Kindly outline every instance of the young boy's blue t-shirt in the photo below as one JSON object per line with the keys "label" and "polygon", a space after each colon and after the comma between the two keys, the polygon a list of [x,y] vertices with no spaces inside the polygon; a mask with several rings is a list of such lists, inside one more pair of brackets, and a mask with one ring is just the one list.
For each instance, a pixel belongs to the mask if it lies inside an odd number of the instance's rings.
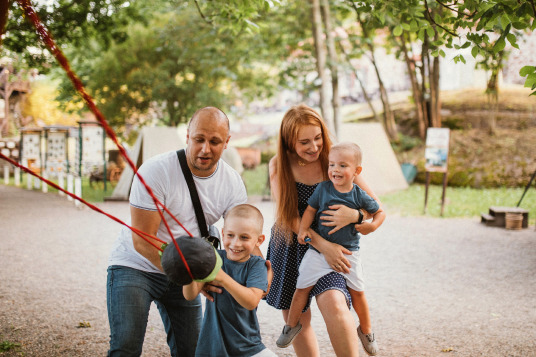
{"label": "young boy's blue t-shirt", "polygon": [[[256,312],[256,308],[250,311],[240,305],[226,290],[219,294],[213,292],[214,302],[206,301],[205,313],[196,349],[196,356],[253,356],[266,348],[262,342]],[[228,261],[225,250],[218,250],[223,262],[222,268],[228,275],[241,285],[248,287],[254,287],[266,291],[268,287],[266,261],[258,256],[252,256],[245,262]]]}
{"label": "young boy's blue t-shirt", "polygon": [[[378,203],[356,184],[353,184],[353,188],[350,192],[342,193],[336,190],[331,181],[325,181],[318,184],[314,192],[308,200],[308,204],[317,210],[316,217],[316,222],[322,222],[319,218],[322,214],[322,212],[329,209],[329,206],[339,204],[346,206],[353,209],[363,209],[372,214],[376,212],[379,208]],[[332,242],[339,244],[352,251],[359,251],[359,234],[355,229],[354,224],[350,224],[330,235],[327,233],[333,229],[333,227],[323,225],[319,223],[314,229],[318,233],[324,238]]]}

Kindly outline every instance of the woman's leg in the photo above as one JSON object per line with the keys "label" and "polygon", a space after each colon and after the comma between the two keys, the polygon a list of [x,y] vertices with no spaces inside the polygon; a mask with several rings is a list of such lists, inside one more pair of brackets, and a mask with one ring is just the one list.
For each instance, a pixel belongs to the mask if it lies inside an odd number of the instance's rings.
{"label": "woman's leg", "polygon": [[358,336],[356,330],[356,326],[352,315],[346,303],[346,299],[343,293],[338,290],[327,290],[316,297],[317,304],[324,318],[332,346],[337,356],[351,356],[355,357],[359,356],[359,347]]}
{"label": "woman's leg", "polygon": [[[302,325],[302,329],[300,333],[296,337],[293,342],[293,347],[295,352],[298,357],[302,356],[305,357],[320,357],[319,348],[317,339],[313,329],[311,325],[311,311],[309,308],[306,312],[301,315],[300,322]],[[282,310],[283,314],[284,320],[287,321],[289,310]]]}

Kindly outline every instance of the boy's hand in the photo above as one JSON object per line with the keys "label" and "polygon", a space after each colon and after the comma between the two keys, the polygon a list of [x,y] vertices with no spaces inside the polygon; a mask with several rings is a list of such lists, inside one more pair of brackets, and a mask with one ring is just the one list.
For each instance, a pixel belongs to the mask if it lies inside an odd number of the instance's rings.
{"label": "boy's hand", "polygon": [[363,222],[363,223],[355,225],[355,228],[360,234],[365,235],[366,235],[375,231],[376,229],[376,227],[373,223],[369,222]]}
{"label": "boy's hand", "polygon": [[302,245],[306,244],[305,239],[307,236],[306,232],[300,232],[297,237],[299,244],[303,244]]}
{"label": "boy's hand", "polygon": [[272,268],[271,263],[269,260],[266,260],[267,274],[268,286],[266,292],[264,292],[262,297],[264,298],[269,292],[271,285],[274,273]]}
{"label": "boy's hand", "polygon": [[216,286],[214,282],[210,282],[212,283],[205,283],[205,284],[202,290],[200,291],[202,295],[206,297],[209,301],[214,302],[214,299],[211,293],[222,293],[222,289],[217,286]]}

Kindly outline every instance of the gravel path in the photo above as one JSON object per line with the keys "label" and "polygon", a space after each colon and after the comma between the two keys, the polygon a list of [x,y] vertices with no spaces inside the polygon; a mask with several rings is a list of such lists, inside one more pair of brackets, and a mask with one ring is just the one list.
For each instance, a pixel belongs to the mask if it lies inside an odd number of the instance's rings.
{"label": "gravel path", "polygon": [[[520,231],[511,231],[483,226],[477,219],[437,219],[433,218],[389,216],[380,230],[363,239],[362,247],[367,283],[366,289],[381,356],[536,356],[536,232],[533,227]],[[6,356],[105,356],[108,346],[109,330],[107,321],[105,288],[107,259],[112,244],[120,227],[116,222],[87,208],[75,208],[73,203],[58,195],[0,185],[0,341],[19,343],[20,347],[0,354]],[[281,330],[283,320],[279,312],[261,302],[258,312],[263,338],[266,345],[281,356],[293,356],[292,348],[281,350],[274,343]],[[169,356],[160,319],[154,307],[151,312],[144,348],[144,356]],[[313,319],[324,357],[333,355],[319,309],[313,304]],[[128,204],[107,202],[98,207],[122,219],[128,219]],[[273,219],[272,204],[254,201],[266,216],[265,232],[267,236]]]}

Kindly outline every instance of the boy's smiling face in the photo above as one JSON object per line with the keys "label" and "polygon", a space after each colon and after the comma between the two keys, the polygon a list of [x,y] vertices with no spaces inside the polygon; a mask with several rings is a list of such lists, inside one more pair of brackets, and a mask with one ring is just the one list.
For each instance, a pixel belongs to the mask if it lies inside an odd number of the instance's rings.
{"label": "boy's smiling face", "polygon": [[353,182],[355,177],[360,174],[362,168],[356,160],[355,158],[355,154],[351,151],[339,148],[335,148],[330,151],[329,156],[328,176],[333,183],[335,188],[341,192],[349,192],[353,187]]}
{"label": "boy's smiling face", "polygon": [[265,238],[261,231],[259,231],[259,223],[253,218],[246,218],[233,215],[225,219],[223,230],[222,229],[223,236],[222,240],[224,249],[227,253],[227,258],[232,261],[243,262],[247,261],[255,248],[261,245]]}

